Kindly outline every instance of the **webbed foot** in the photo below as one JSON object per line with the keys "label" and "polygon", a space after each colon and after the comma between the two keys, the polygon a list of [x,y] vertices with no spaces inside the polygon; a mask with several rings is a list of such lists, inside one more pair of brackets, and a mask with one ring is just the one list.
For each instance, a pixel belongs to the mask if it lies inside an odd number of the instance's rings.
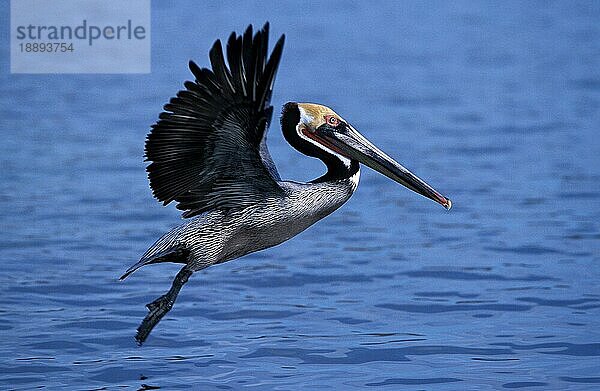
{"label": "webbed foot", "polygon": [[187,265],[177,274],[169,291],[152,302],[146,305],[149,311],[149,312],[143,320],[137,330],[135,338],[139,346],[142,345],[149,335],[152,330],[171,309],[183,285],[186,283],[193,272],[187,268]]}

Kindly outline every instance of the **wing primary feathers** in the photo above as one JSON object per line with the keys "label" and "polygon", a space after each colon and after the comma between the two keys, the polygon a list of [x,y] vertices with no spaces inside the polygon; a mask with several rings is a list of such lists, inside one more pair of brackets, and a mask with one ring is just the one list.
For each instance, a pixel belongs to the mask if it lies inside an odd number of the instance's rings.
{"label": "wing primary feathers", "polygon": [[228,40],[227,47],[227,57],[232,77],[232,80],[235,86],[235,91],[242,91],[242,94],[245,95],[245,90],[243,81],[242,77],[243,73],[241,58],[240,54],[241,46],[241,38],[238,38],[234,31],[233,31]]}
{"label": "wing primary feathers", "polygon": [[269,29],[269,24],[270,23],[266,22],[262,30],[262,35],[261,39],[262,43],[259,48],[260,52],[257,56],[259,64],[258,63],[257,69],[259,69],[261,74],[260,79],[257,78],[256,82],[257,88],[257,94],[256,98],[258,102],[261,102],[262,95],[262,91],[260,88],[260,84],[261,80],[268,76],[265,72],[265,68],[267,64],[268,56]]}
{"label": "wing primary feathers", "polygon": [[192,61],[188,63],[195,80],[184,82],[185,89],[180,91],[166,104],[156,124],[152,126],[146,140],[145,157],[150,164],[146,168],[154,196],[166,205],[173,201],[178,203],[177,208],[183,210],[183,217],[191,217],[212,209],[228,210],[253,205],[268,197],[282,197],[283,191],[276,181],[279,177],[265,144],[265,135],[273,110],[270,101],[275,76],[281,57],[285,37],[280,37],[269,57],[268,52],[269,23],[254,34],[252,26],[248,26],[242,35],[233,33],[229,36],[224,53],[220,39],[216,41],[209,52],[211,69],[200,67]]}
{"label": "wing primary feathers", "polygon": [[235,93],[235,88],[231,80],[232,78],[231,74],[229,70],[225,64],[225,61],[220,40],[217,39],[209,53],[212,68],[214,73],[218,80],[220,85],[229,87],[231,93]]}
{"label": "wing primary feathers", "polygon": [[264,70],[262,78],[259,85],[259,90],[261,94],[258,100],[259,104],[264,105],[270,101],[273,86],[276,72],[281,58],[283,47],[285,40],[285,35],[282,35],[277,42],[268,62]]}
{"label": "wing primary feathers", "polygon": [[245,31],[242,38],[242,51],[241,56],[244,69],[244,77],[246,80],[249,73],[248,66],[250,62],[251,51],[252,43],[252,25],[249,25]]}

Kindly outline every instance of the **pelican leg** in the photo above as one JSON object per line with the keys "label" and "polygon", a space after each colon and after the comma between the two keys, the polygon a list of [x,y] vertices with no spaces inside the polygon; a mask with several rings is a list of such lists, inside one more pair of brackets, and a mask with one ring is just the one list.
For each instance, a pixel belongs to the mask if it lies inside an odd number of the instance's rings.
{"label": "pelican leg", "polygon": [[182,287],[193,273],[186,265],[178,272],[169,291],[152,302],[146,305],[149,311],[138,328],[135,338],[140,346],[146,339],[152,330],[171,309]]}

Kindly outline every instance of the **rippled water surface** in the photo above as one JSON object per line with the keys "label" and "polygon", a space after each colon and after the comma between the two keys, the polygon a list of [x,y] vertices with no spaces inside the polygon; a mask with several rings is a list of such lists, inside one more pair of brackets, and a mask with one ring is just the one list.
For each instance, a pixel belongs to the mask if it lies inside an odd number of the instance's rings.
{"label": "rippled water surface", "polygon": [[[330,2],[324,4],[293,2],[218,4],[153,2],[153,67],[150,75],[8,75],[8,29],[1,29],[0,151],[1,173],[0,380],[1,389],[181,389],[413,389],[600,389],[600,23],[599,2],[514,2],[497,4],[473,2]],[[332,106],[374,142],[453,199],[455,206],[450,212],[365,168],[358,191],[344,207],[286,244],[196,274],[184,288],[174,308],[140,349],[134,342],[135,328],[146,313],[144,305],[166,291],[179,266],[157,265],[142,269],[123,283],[116,279],[158,236],[179,222],[179,212],[154,202],[147,184],[142,158],[144,137],[162,105],[190,76],[186,68],[190,57],[205,65],[212,40],[270,19],[274,34],[287,33],[287,41],[273,99],[276,108],[289,100],[314,101]],[[283,176],[301,181],[322,173],[322,165],[291,150],[275,125],[270,131],[270,147]],[[8,6],[2,3],[2,25],[8,24]]]}

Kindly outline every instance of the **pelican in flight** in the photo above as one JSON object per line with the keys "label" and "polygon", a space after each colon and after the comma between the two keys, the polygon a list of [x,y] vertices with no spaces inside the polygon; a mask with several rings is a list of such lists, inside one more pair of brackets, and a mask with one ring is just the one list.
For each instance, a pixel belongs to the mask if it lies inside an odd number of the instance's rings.
{"label": "pelican in flight", "polygon": [[186,81],[182,90],[167,104],[145,140],[145,157],[150,163],[146,169],[154,196],[165,205],[175,201],[187,220],[158,239],[137,262],[120,277],[121,281],[141,267],[150,264],[170,262],[183,264],[167,293],[147,305],[149,312],[137,330],[136,339],[140,345],[144,342],[153,328],[172,307],[181,288],[195,271],[277,245],[295,236],[343,205],[357,188],[361,163],[450,210],[451,201],[372,144],[347,121],[328,107],[319,104],[290,102],[283,106],[280,122],[285,140],[301,153],[321,160],[328,167],[325,174],[307,183],[300,183],[281,179],[269,153],[265,135],[274,111],[270,101],[276,72],[281,58],[285,37],[281,35],[269,57],[268,52],[269,23],[254,34],[250,25],[240,37],[233,31],[227,42],[225,55],[220,40],[216,41],[209,53],[211,68],[200,68],[193,62],[188,63],[196,81]]}

